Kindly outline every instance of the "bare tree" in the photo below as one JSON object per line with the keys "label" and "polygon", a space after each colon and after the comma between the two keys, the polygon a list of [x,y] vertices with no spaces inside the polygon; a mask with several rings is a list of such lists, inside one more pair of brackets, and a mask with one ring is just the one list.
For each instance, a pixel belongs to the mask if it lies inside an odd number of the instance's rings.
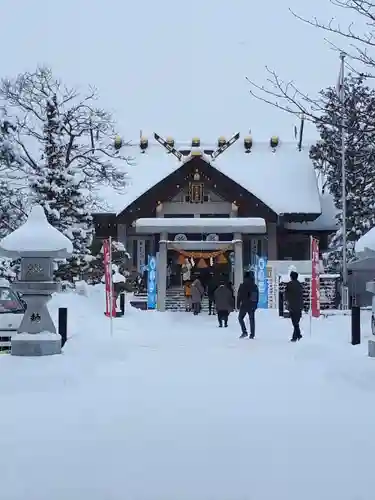
{"label": "bare tree", "polygon": [[[347,63],[349,70],[359,76],[375,77],[375,49],[375,28],[375,2],[368,0],[329,0],[332,4],[340,8],[352,11],[364,22],[365,28],[362,34],[354,30],[354,25],[350,24],[346,29],[342,29],[340,25],[333,18],[326,24],[315,18],[308,20],[291,11],[296,18],[307,24],[332,34],[339,35],[351,42],[348,57],[355,64],[360,63],[360,70]],[[251,86],[250,94],[256,98],[286,112],[298,116],[302,114],[308,119],[316,123],[324,123],[329,124],[323,114],[323,104],[319,96],[313,97],[299,90],[294,81],[283,81],[274,70],[267,67],[268,77],[265,85],[260,85],[246,77]],[[333,48],[340,52],[340,48],[331,44]],[[373,127],[370,132],[374,131]]]}
{"label": "bare tree", "polygon": [[122,189],[126,183],[126,173],[123,166],[132,162],[132,158],[119,154],[112,145],[115,132],[113,119],[110,113],[96,106],[97,92],[95,88],[89,88],[87,95],[81,95],[75,88],[68,88],[53,76],[51,69],[42,67],[31,73],[20,74],[15,80],[3,79],[0,84],[0,97],[9,112],[13,112],[13,118],[17,132],[16,141],[20,149],[23,166],[20,167],[25,177],[31,172],[37,169],[43,159],[45,138],[43,131],[47,116],[48,105],[51,100],[57,103],[61,134],[64,139],[64,167],[71,172],[79,172],[80,180],[80,187],[93,191],[99,184],[110,184],[115,188]]}
{"label": "bare tree", "polygon": [[[349,24],[346,28],[342,28],[338,22],[333,18],[327,23],[322,22],[315,17],[312,19],[307,19],[290,10],[290,11],[296,18],[309,25],[320,29],[330,34],[338,35],[349,41],[349,51],[348,55],[352,61],[359,62],[361,66],[368,70],[364,72],[360,70],[360,73],[367,77],[375,77],[374,73],[375,65],[375,2],[368,0],[330,0],[330,3],[339,8],[349,11],[363,24],[364,32],[360,33],[355,27],[354,21]],[[331,44],[334,48],[340,49]]]}

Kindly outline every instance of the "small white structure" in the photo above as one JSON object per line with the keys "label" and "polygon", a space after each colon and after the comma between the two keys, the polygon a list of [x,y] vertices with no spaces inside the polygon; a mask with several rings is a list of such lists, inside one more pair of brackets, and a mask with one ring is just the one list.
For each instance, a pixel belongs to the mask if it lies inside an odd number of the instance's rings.
{"label": "small white structure", "polygon": [[53,292],[57,291],[58,285],[53,281],[54,259],[66,259],[72,253],[73,249],[71,241],[48,223],[46,216],[42,207],[36,204],[32,209],[27,221],[23,225],[0,242],[0,252],[7,256],[15,258],[21,258],[21,280],[13,284],[12,288],[21,293],[27,305],[27,309],[16,334],[11,337],[11,349],[12,355],[27,356],[35,356],[57,354],[61,352],[61,336],[58,334],[47,307],[47,303],[50,299]]}

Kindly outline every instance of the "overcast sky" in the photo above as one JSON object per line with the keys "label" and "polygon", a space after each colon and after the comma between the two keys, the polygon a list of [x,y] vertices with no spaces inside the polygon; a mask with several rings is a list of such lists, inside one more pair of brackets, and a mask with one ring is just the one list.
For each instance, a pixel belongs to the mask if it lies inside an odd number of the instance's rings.
{"label": "overcast sky", "polygon": [[[277,134],[284,140],[293,140],[294,118],[255,100],[249,94],[245,76],[261,83],[266,81],[265,65],[272,67],[285,79],[293,79],[303,91],[314,94],[321,88],[336,83],[339,67],[338,55],[323,41],[325,34],[296,20],[289,11],[289,7],[307,17],[314,15],[327,20],[337,14],[345,25],[350,14],[333,7],[328,0],[272,0],[253,2],[249,0],[191,0],[187,2],[167,0],[152,1],[96,0],[0,0],[2,21],[1,28],[3,47],[1,61],[1,76],[12,76],[26,70],[33,70],[39,63],[51,66],[56,74],[70,84],[84,88],[89,83],[99,88],[102,104],[113,111],[118,122],[119,133],[127,139],[138,138],[140,128],[149,136],[154,130],[162,135],[171,135],[180,140],[188,140],[196,134],[206,141],[215,140],[220,135],[229,136],[238,131],[245,135],[251,129],[254,140],[264,140]],[[311,127],[307,129],[307,138],[315,133]]]}

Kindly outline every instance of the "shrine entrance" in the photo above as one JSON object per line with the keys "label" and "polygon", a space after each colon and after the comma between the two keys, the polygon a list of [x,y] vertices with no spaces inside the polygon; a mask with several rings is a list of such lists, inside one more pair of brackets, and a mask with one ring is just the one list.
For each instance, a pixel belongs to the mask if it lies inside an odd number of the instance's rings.
{"label": "shrine entrance", "polygon": [[[134,224],[136,232],[140,234],[151,234],[160,233],[159,250],[157,257],[157,309],[165,312],[166,292],[168,280],[168,250],[173,250],[186,258],[190,257],[197,260],[197,269],[200,262],[201,269],[207,269],[209,261],[216,259],[222,254],[225,258],[226,252],[233,252],[233,278],[235,293],[243,280],[243,260],[242,233],[251,234],[266,234],[266,220],[259,218],[197,218],[193,217],[180,219],[152,218],[138,219]],[[210,241],[168,240],[168,234],[179,232],[191,234],[204,233],[233,234],[232,240],[222,241],[218,240]]]}
{"label": "shrine entrance", "polygon": [[231,248],[215,251],[198,251],[200,250],[187,251],[182,249],[174,248],[170,243],[168,251],[168,266],[170,266],[171,277],[168,281],[168,286],[182,286],[182,276],[181,269],[187,258],[192,266],[191,272],[192,276],[192,280],[199,277],[213,277],[218,280],[225,277],[228,281],[233,281],[233,261],[234,259],[233,244]]}

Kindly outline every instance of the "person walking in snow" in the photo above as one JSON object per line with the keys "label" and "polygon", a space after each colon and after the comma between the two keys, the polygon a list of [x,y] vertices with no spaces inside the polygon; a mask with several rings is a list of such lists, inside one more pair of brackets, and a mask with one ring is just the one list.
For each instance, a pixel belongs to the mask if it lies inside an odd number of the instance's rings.
{"label": "person walking in snow", "polygon": [[186,258],[185,257],[185,261],[181,268],[182,280],[184,284],[187,281],[191,281],[191,272],[192,266],[188,259]]}
{"label": "person walking in snow", "polygon": [[192,284],[191,287],[192,309],[194,315],[198,315],[201,309],[201,303],[204,293],[204,289],[202,284],[198,277]]}
{"label": "person walking in snow", "polygon": [[240,284],[237,295],[237,308],[239,311],[238,319],[242,332],[240,338],[246,338],[248,335],[246,328],[245,321],[246,314],[249,316],[250,332],[250,337],[252,340],[255,336],[255,312],[258,306],[259,296],[258,286],[256,285],[253,272],[245,272],[245,277],[243,283]]}
{"label": "person walking in snow", "polygon": [[192,298],[191,283],[192,282],[186,281],[184,285],[185,306],[185,308],[186,312],[190,312],[192,309]]}
{"label": "person walking in snow", "polygon": [[217,288],[217,282],[214,276],[211,276],[210,280],[208,283],[207,287],[208,303],[209,311],[209,315],[215,315],[215,299],[214,295],[215,291]]}
{"label": "person walking in snow", "polygon": [[291,342],[299,341],[302,337],[299,323],[301,319],[302,315],[302,311],[304,307],[303,294],[303,289],[301,284],[298,279],[298,274],[295,270],[290,273],[290,282],[287,283],[285,293],[285,298],[287,303],[291,321],[294,329],[292,337]]}
{"label": "person walking in snow", "polygon": [[222,327],[224,322],[224,327],[228,327],[228,321],[229,315],[233,310],[233,298],[232,293],[226,283],[222,282],[216,289],[214,293],[214,297],[219,327]]}
{"label": "person walking in snow", "polygon": [[233,311],[235,308],[235,303],[236,305],[235,296],[233,285],[234,284],[230,281],[228,281],[227,284],[227,286],[231,293],[232,299],[232,303]]}

